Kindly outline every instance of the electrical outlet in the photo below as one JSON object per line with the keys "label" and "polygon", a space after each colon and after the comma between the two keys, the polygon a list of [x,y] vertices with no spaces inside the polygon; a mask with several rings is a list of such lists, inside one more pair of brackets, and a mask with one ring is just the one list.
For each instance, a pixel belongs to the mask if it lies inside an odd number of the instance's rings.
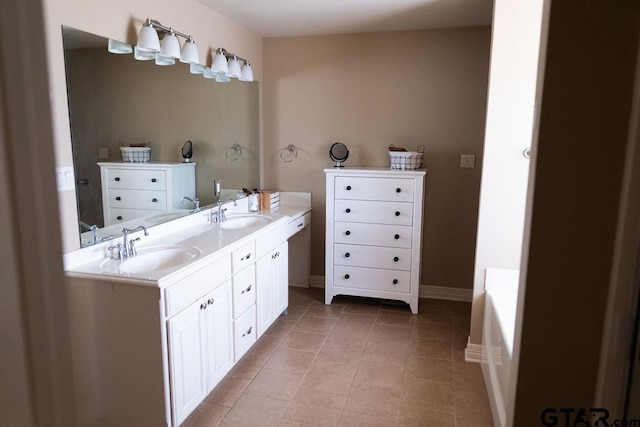
{"label": "electrical outlet", "polygon": [[471,154],[462,154],[461,156],[460,167],[463,168],[474,168],[475,166],[475,155]]}

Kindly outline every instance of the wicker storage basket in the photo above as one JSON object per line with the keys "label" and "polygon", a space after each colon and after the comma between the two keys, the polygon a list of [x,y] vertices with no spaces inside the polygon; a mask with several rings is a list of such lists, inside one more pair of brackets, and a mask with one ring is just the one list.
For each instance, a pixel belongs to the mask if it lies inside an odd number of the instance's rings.
{"label": "wicker storage basket", "polygon": [[151,148],[149,143],[144,144],[132,144],[132,146],[125,146],[120,142],[120,148],[122,160],[125,162],[135,162],[139,163],[144,162],[150,162],[150,154]]}
{"label": "wicker storage basket", "polygon": [[418,151],[389,151],[390,163],[390,169],[409,170],[418,169],[422,166],[423,162],[423,157],[424,147],[422,144],[418,149]]}

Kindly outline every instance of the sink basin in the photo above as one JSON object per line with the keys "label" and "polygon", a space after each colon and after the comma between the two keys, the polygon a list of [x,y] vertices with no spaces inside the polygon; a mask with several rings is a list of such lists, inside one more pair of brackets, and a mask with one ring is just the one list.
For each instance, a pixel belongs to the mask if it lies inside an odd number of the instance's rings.
{"label": "sink basin", "polygon": [[194,247],[178,245],[166,245],[162,246],[156,246],[139,249],[138,254],[123,261],[118,265],[118,261],[110,260],[105,260],[101,265],[102,270],[108,272],[113,272],[116,270],[122,273],[135,274],[146,273],[176,267],[187,264],[196,258],[201,255],[201,251]]}
{"label": "sink basin", "polygon": [[186,216],[190,212],[186,210],[184,211],[172,212],[164,213],[152,216],[146,219],[147,222],[155,224],[158,224],[166,222]]}
{"label": "sink basin", "polygon": [[254,227],[264,225],[272,221],[272,218],[268,216],[257,214],[247,214],[243,215],[233,215],[227,216],[225,221],[221,223],[221,228],[226,229],[238,229]]}

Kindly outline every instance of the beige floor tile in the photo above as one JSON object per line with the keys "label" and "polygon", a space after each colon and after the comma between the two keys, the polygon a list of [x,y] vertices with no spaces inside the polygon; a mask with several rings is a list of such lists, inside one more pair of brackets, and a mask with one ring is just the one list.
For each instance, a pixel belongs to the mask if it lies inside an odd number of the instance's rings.
{"label": "beige floor tile", "polygon": [[256,353],[247,352],[236,364],[231,370],[227,376],[244,378],[249,379],[253,379],[271,356],[262,352]]}
{"label": "beige floor tile", "polygon": [[276,351],[266,363],[264,367],[268,369],[272,369],[281,371],[299,373],[305,373],[309,368],[316,357],[316,353],[297,350],[284,347]]}
{"label": "beige floor tile", "polygon": [[313,302],[307,310],[305,314],[314,316],[332,318],[337,318],[342,313],[344,309],[344,305],[337,304],[333,303],[329,305],[317,302]]}
{"label": "beige floor tile", "polygon": [[341,328],[348,328],[355,329],[370,330],[376,319],[374,316],[358,313],[352,313],[345,311],[343,311],[337,320],[335,326]]}
{"label": "beige floor tile", "polygon": [[369,341],[362,356],[363,360],[385,363],[404,365],[407,353],[408,344],[404,343],[377,341]]}
{"label": "beige floor tile", "polygon": [[331,330],[334,326],[336,322],[335,318],[320,317],[316,316],[311,316],[307,314],[300,318],[298,322],[294,328],[294,330],[300,330],[320,333],[328,335]]}
{"label": "beige floor tile", "polygon": [[362,329],[362,327],[354,328],[344,328],[334,327],[334,328],[329,335],[326,342],[329,344],[336,345],[351,346],[359,348],[363,350],[366,345],[372,326],[369,326],[368,329]]}
{"label": "beige floor tile", "polygon": [[183,427],[191,427],[218,426],[228,412],[230,408],[225,406],[216,405],[207,403],[203,403],[197,407],[181,425]]}
{"label": "beige floor tile", "polygon": [[280,346],[282,348],[287,348],[304,351],[317,353],[324,343],[327,338],[327,335],[312,332],[292,330]]}
{"label": "beige floor tile", "polygon": [[368,384],[361,384],[357,385],[354,383],[350,390],[346,400],[344,410],[369,415],[376,415],[388,418],[393,418],[397,417],[400,401],[400,390],[395,388],[375,386]]}
{"label": "beige floor tile", "polygon": [[286,335],[271,335],[263,334],[248,351],[250,353],[261,353],[267,355],[273,354],[278,347],[282,342],[285,339]]}
{"label": "beige floor tile", "polygon": [[415,356],[428,357],[447,360],[452,360],[452,342],[426,338],[415,337],[410,340],[408,354],[410,357]]}
{"label": "beige floor tile", "polygon": [[265,427],[278,426],[281,418],[290,402],[282,400],[267,397],[244,394],[227,414],[222,421],[221,425],[227,427],[236,427],[240,426],[247,427]]}
{"label": "beige floor tile", "polygon": [[275,321],[264,333],[266,335],[273,335],[281,337],[287,336],[290,332],[296,326],[297,320],[290,321],[285,318],[280,318]]}
{"label": "beige floor tile", "polygon": [[380,304],[377,302],[373,302],[370,300],[361,299],[363,300],[350,301],[345,305],[344,312],[347,313],[352,313],[359,314],[363,315],[376,316],[380,309]]}
{"label": "beige floor tile", "polygon": [[493,421],[489,422],[485,420],[471,419],[463,418],[465,417],[456,416],[456,426],[459,427],[494,427]]}
{"label": "beige floor tile", "polygon": [[451,326],[447,324],[436,323],[430,322],[418,322],[413,323],[411,331],[412,336],[415,337],[428,338],[437,339],[445,341],[451,341],[452,337]]}
{"label": "beige floor tile", "polygon": [[369,341],[395,342],[400,343],[408,343],[411,335],[411,329],[403,328],[381,324],[373,324],[369,338]]}
{"label": "beige floor tile", "polygon": [[453,365],[452,361],[415,356],[413,357],[408,357],[406,367],[406,375],[411,377],[427,379],[435,381],[453,382]]}
{"label": "beige floor tile", "polygon": [[450,427],[456,427],[456,422],[455,415],[452,413],[435,411],[429,408],[424,407],[422,408],[401,406],[399,412],[398,421],[397,426],[411,426],[422,427],[427,426]]}
{"label": "beige floor tile", "polygon": [[347,411],[343,411],[339,420],[338,426],[343,427],[393,427],[396,425],[396,421],[395,417],[382,417],[378,415],[374,415],[364,414]]}
{"label": "beige floor tile", "polygon": [[455,413],[455,402],[453,388],[453,384],[446,382],[440,382],[419,378],[409,377],[405,377],[402,388],[401,399],[401,405],[407,407],[430,408],[436,411]]}
{"label": "beige floor tile", "polygon": [[452,330],[452,334],[455,336],[468,337],[470,334],[470,318],[453,318],[451,322]]}
{"label": "beige floor tile", "polygon": [[354,385],[365,387],[369,386],[374,387],[383,387],[400,391],[402,387],[404,372],[404,364],[395,364],[365,360],[362,360],[358,368],[354,381]]}
{"label": "beige floor tile", "polygon": [[432,309],[420,311],[418,315],[414,316],[414,321],[427,322],[447,324],[451,324],[451,315],[450,311],[446,310]]}
{"label": "beige floor tile", "polygon": [[298,391],[283,416],[284,420],[285,419],[322,425],[336,425],[339,419],[346,399],[346,395],[323,392],[307,388],[304,388]]}
{"label": "beige floor tile", "polygon": [[226,376],[205,399],[206,403],[229,407],[233,406],[238,399],[244,392],[251,382],[249,379]]}
{"label": "beige floor tile", "polygon": [[341,394],[346,396],[351,389],[355,375],[355,370],[352,372],[345,371],[341,369],[335,369],[319,368],[312,366],[307,373],[300,388],[316,390],[322,392]]}
{"label": "beige floor tile", "polygon": [[473,420],[480,424],[492,423],[492,416],[488,400],[485,393],[484,397],[483,395],[472,398],[460,398],[456,397],[456,415],[462,419],[469,420]]}
{"label": "beige floor tile", "polygon": [[412,314],[407,312],[391,311],[380,311],[377,316],[375,323],[385,325],[398,327],[405,328],[411,328],[412,320]]}
{"label": "beige floor tile", "polygon": [[365,343],[361,346],[332,344],[328,342],[322,348],[314,361],[314,365],[320,368],[337,369],[349,372],[355,372],[360,362],[365,347]]}
{"label": "beige floor tile", "polygon": [[304,376],[302,373],[286,372],[264,368],[256,376],[246,390],[245,394],[267,397],[284,400],[291,400],[295,394]]}

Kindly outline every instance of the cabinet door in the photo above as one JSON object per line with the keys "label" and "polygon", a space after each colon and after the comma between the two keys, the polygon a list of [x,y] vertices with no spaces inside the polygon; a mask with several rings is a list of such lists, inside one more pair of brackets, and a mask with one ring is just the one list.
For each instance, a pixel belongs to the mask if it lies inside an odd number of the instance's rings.
{"label": "cabinet door", "polygon": [[205,315],[206,305],[202,299],[191,305],[168,321],[169,352],[172,376],[171,383],[173,413],[176,425],[180,424],[200,403],[206,396],[208,392],[206,370],[206,352]]}
{"label": "cabinet door", "polygon": [[273,277],[273,263],[271,258],[271,254],[267,254],[256,262],[256,303],[257,325],[257,337],[259,338],[271,324],[274,317],[274,297],[272,275]]}
{"label": "cabinet door", "polygon": [[288,306],[288,244],[286,242],[274,251],[275,258],[273,260],[274,265],[272,273],[273,287],[275,295],[274,300],[275,305],[274,312],[274,317],[279,316]]}
{"label": "cabinet door", "polygon": [[217,384],[231,368],[233,363],[233,334],[232,315],[231,282],[227,281],[205,296],[204,301],[206,305],[205,313],[206,325],[206,335],[208,383],[208,391],[212,390]]}

